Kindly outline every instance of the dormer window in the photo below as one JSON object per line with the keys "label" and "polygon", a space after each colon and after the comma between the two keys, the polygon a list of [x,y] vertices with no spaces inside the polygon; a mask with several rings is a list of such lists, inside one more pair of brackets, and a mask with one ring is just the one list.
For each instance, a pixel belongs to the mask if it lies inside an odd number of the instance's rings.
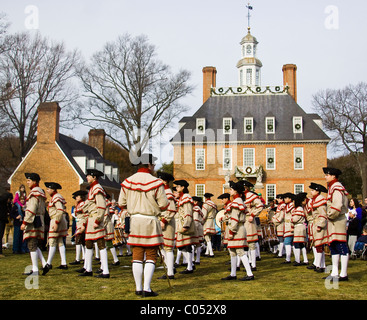
{"label": "dormer window", "polygon": [[231,134],[232,132],[232,118],[223,118],[223,133],[226,134]]}
{"label": "dormer window", "polygon": [[205,134],[205,118],[197,118],[196,121],[196,133],[199,134]]}
{"label": "dormer window", "polygon": [[253,134],[253,118],[251,117],[245,117],[244,120],[244,133],[247,134]]}
{"label": "dormer window", "polygon": [[298,116],[294,116],[296,117],[293,117],[293,133],[301,133],[303,132],[303,128],[302,117]]}
{"label": "dormer window", "polygon": [[265,128],[266,134],[274,134],[275,132],[275,118],[273,117],[266,117],[265,122]]}

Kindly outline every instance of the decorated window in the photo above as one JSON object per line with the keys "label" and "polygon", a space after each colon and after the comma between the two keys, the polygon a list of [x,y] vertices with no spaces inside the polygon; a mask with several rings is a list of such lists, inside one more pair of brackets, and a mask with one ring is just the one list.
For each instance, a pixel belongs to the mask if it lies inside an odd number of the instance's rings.
{"label": "decorated window", "polygon": [[196,184],[195,187],[195,196],[202,197],[203,199],[205,192],[205,184]]}
{"label": "decorated window", "polygon": [[248,85],[252,85],[252,80],[253,76],[252,72],[253,73],[251,68],[247,68],[249,69],[246,69],[246,84]]}
{"label": "decorated window", "polygon": [[276,185],[274,184],[267,184],[266,187],[266,203],[270,203],[268,202],[272,199],[275,199],[276,197]]}
{"label": "decorated window", "polygon": [[196,121],[196,133],[199,134],[205,134],[205,118],[197,118]]}
{"label": "decorated window", "polygon": [[251,117],[245,117],[244,120],[244,133],[247,134],[252,134],[253,132],[253,118]]}
{"label": "decorated window", "polygon": [[223,169],[226,170],[231,170],[232,168],[232,149],[230,148],[224,148],[223,151]]}
{"label": "decorated window", "polygon": [[304,162],[303,151],[303,147],[295,147],[294,150],[294,169],[297,170],[303,170],[304,168]]}
{"label": "decorated window", "polygon": [[294,184],[294,194],[298,194],[304,192],[304,184]]}
{"label": "decorated window", "polygon": [[273,117],[266,117],[265,122],[265,128],[266,134],[274,134],[275,132],[275,118]]}
{"label": "decorated window", "polygon": [[226,134],[231,134],[232,132],[232,118],[223,118],[223,133]]}
{"label": "decorated window", "polygon": [[275,148],[266,148],[266,169],[269,170],[275,170]]}
{"label": "decorated window", "polygon": [[293,133],[302,133],[303,129],[302,121],[302,117],[296,116],[298,117],[294,116],[296,117],[293,117]]}
{"label": "decorated window", "polygon": [[250,174],[254,172],[255,162],[255,149],[253,148],[244,148],[243,151],[243,167],[246,174]]}
{"label": "decorated window", "polygon": [[195,159],[196,169],[197,170],[205,170],[205,149],[196,149]]}

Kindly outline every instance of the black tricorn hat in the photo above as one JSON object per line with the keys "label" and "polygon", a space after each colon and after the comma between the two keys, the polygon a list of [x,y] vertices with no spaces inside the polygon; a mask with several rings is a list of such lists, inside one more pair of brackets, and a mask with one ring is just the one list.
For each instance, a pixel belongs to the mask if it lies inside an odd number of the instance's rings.
{"label": "black tricorn hat", "polygon": [[255,186],[250,182],[246,180],[242,180],[242,182],[245,187],[248,187],[251,188]]}
{"label": "black tricorn hat", "polygon": [[284,194],[278,194],[277,196],[276,194],[276,199],[283,199],[284,201]]}
{"label": "black tricorn hat", "polygon": [[240,194],[244,192],[244,186],[242,182],[242,181],[237,182],[229,181],[230,188],[231,188],[236,191]]}
{"label": "black tricorn hat", "polygon": [[303,192],[296,194],[294,198],[295,206],[296,207],[300,206],[302,203],[307,197],[307,193]]}
{"label": "black tricorn hat", "polygon": [[53,182],[45,182],[45,186],[48,188],[55,190],[57,190],[62,189],[61,185],[59,183]]}
{"label": "black tricorn hat", "polygon": [[41,180],[40,176],[36,173],[25,173],[26,180],[27,179],[29,179],[33,181],[39,181]]}
{"label": "black tricorn hat", "polygon": [[174,183],[172,184],[182,186],[187,188],[189,185],[189,183],[185,180],[176,180],[172,182]]}
{"label": "black tricorn hat", "polygon": [[323,185],[312,182],[311,183],[309,187],[311,189],[321,192],[327,193],[328,191]]}
{"label": "black tricorn hat", "polygon": [[77,191],[72,194],[72,198],[75,199],[76,199],[77,196],[84,196],[88,194],[89,193],[85,190],[79,190]]}
{"label": "black tricorn hat", "polygon": [[293,201],[295,199],[295,195],[292,193],[288,192],[283,194],[283,199],[288,198],[292,199]]}
{"label": "black tricorn hat", "polygon": [[93,176],[98,178],[99,177],[104,176],[104,173],[96,169],[87,169],[86,171],[86,175],[88,175]]}
{"label": "black tricorn hat", "polygon": [[192,198],[193,200],[198,202],[202,202],[202,198],[197,196],[193,196]]}
{"label": "black tricorn hat", "polygon": [[205,193],[204,196],[206,198],[210,198],[214,196],[212,193]]}
{"label": "black tricorn hat", "polygon": [[173,175],[170,174],[165,172],[159,171],[157,173],[157,177],[165,181],[170,182],[168,181],[173,181],[174,179]]}
{"label": "black tricorn hat", "polygon": [[216,198],[220,199],[230,199],[230,194],[228,193],[224,193],[222,194]]}
{"label": "black tricorn hat", "polygon": [[342,171],[336,168],[329,167],[325,167],[324,166],[323,171],[326,174],[333,175],[337,177],[342,174]]}

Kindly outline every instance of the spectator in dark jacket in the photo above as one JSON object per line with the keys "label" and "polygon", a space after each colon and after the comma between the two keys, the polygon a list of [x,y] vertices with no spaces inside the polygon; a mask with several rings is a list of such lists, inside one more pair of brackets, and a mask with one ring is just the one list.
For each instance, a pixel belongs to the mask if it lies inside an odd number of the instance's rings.
{"label": "spectator in dark jacket", "polygon": [[2,246],[2,241],[4,234],[5,227],[9,220],[10,213],[11,209],[11,204],[13,197],[12,193],[7,192],[0,196],[0,257],[3,257]]}

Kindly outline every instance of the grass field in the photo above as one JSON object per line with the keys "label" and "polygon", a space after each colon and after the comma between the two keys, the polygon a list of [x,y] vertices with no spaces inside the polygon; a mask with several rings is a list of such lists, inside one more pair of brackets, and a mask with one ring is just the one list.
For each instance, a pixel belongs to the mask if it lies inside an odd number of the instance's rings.
{"label": "grass field", "polygon": [[[60,258],[57,251],[53,261],[53,269],[45,276],[39,276],[33,281],[22,274],[30,263],[30,254],[13,254],[8,250],[4,250],[5,257],[0,258],[1,269],[0,278],[0,300],[7,300],[174,300],[310,300],[365,300],[367,296],[367,262],[360,259],[349,261],[349,281],[337,283],[331,283],[322,279],[328,274],[320,274],[308,269],[304,266],[297,267],[281,264],[283,260],[274,258],[270,253],[262,252],[260,261],[256,262],[258,271],[254,271],[255,280],[247,282],[241,281],[220,281],[222,277],[229,275],[228,266],[229,257],[226,251],[215,252],[215,258],[202,257],[201,263],[193,274],[184,275],[177,273],[174,280],[170,280],[172,288],[170,288],[167,280],[157,280],[164,272],[162,265],[158,262],[152,283],[152,289],[160,294],[156,298],[143,298],[135,295],[135,288],[131,265],[131,257],[120,257],[121,266],[110,266],[110,279],[100,279],[93,277],[78,277],[76,270],[80,266],[69,266],[69,270],[60,270],[55,268],[60,264]],[[75,247],[67,245],[67,262],[73,261],[75,257]],[[326,264],[331,266],[331,259],[327,255]],[[93,271],[97,270],[99,264],[93,263]],[[242,277],[244,272],[242,267],[237,276]],[[112,256],[109,252],[109,262],[112,262]],[[309,261],[312,262],[312,255],[309,253]],[[181,267],[176,270],[181,271],[185,267]],[[43,252],[46,259],[47,252]]]}

